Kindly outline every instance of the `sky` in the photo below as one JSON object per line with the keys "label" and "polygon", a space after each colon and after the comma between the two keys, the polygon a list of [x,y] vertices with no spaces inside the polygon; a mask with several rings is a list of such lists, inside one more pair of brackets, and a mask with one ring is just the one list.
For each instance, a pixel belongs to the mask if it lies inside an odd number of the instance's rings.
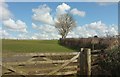
{"label": "sky", "polygon": [[0,9],[2,9],[2,13],[0,13],[0,33],[2,37],[0,37],[0,38],[15,39],[57,39],[62,37],[58,34],[58,33],[57,29],[54,26],[54,24],[57,20],[57,15],[68,13],[70,13],[76,21],[77,25],[73,30],[68,33],[67,38],[71,38],[92,37],[96,35],[100,37],[103,37],[107,35],[105,34],[113,35],[117,35],[118,33],[118,3],[116,2],[2,2],[4,3],[0,3]]}
{"label": "sky", "polygon": [[[63,1],[63,0],[2,0],[0,1],[13,2],[63,2]],[[120,0],[64,0],[65,1],[68,2],[116,2],[120,1]]]}

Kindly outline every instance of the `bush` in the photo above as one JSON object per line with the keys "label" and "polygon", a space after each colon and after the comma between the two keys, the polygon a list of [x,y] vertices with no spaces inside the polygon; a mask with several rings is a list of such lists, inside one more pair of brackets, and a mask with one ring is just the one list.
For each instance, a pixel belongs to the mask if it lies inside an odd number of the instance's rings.
{"label": "bush", "polygon": [[[92,38],[68,38],[62,39],[63,38],[59,39],[59,44],[66,47],[73,49],[78,50],[81,48],[91,48],[92,50],[93,47]],[[108,40],[101,38],[97,38],[96,41],[97,39],[97,43],[94,44],[94,49],[97,50],[105,49],[109,47],[110,42],[108,42]]]}
{"label": "bush", "polygon": [[108,71],[110,75],[111,73],[111,76],[118,77],[119,77],[120,73],[120,48],[115,48],[111,50],[106,52],[106,57],[105,58],[100,60],[99,64],[102,69]]}

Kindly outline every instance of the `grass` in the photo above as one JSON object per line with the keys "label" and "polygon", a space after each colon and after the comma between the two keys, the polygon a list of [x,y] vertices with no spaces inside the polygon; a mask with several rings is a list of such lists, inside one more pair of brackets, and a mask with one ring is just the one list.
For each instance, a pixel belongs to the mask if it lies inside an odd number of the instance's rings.
{"label": "grass", "polygon": [[[15,55],[21,53],[26,53],[41,52],[74,52],[74,50],[72,50],[63,46],[62,46],[58,44],[58,40],[4,40],[6,39],[2,40],[2,52],[3,52],[2,56],[3,60],[5,58],[6,60],[6,57],[9,61],[9,57],[10,58],[12,62],[12,59],[15,61],[17,61],[12,58],[15,58],[17,59],[18,62],[20,58],[18,58],[12,55]],[[28,67],[23,67],[25,66],[21,67],[18,67],[18,65],[16,66],[11,66],[15,69],[19,69],[20,71],[28,73],[29,70],[30,74],[34,74],[34,72],[40,70],[40,68],[36,67],[34,66],[36,65],[32,65]],[[1,70],[5,72],[8,70],[4,68],[4,69]],[[48,68],[42,68],[45,69],[50,69]],[[22,57],[23,60],[25,57]],[[47,67],[46,64],[45,66]],[[71,77],[73,76],[68,76]],[[75,77],[74,75],[73,77]]]}
{"label": "grass", "polygon": [[68,48],[62,46],[58,44],[58,40],[2,40],[2,52],[9,52],[7,51],[14,52],[21,52],[19,53],[23,52],[21,53],[26,52],[71,52],[75,51]]}

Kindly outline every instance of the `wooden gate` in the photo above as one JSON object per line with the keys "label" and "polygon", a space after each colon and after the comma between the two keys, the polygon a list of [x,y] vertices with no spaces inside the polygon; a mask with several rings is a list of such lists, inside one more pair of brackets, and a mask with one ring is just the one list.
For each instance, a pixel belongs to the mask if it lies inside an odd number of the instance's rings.
{"label": "wooden gate", "polygon": [[3,57],[3,62],[2,64],[3,70],[2,74],[5,75],[25,75],[23,76],[28,75],[89,75],[90,77],[91,73],[91,63],[93,55],[91,58],[91,50],[86,48],[85,49],[81,48],[81,52],[62,53],[27,53],[14,55],[11,59],[4,59]]}
{"label": "wooden gate", "polygon": [[[3,75],[5,74],[10,75],[8,74],[21,75],[66,75],[75,74],[77,73],[78,63],[78,57],[80,53],[78,52],[73,52],[69,53],[35,53],[19,54],[14,56],[13,58],[15,58],[19,57],[19,59],[11,62],[3,62],[2,67],[3,65]],[[24,61],[20,60],[22,61],[18,60],[21,58],[24,58],[22,59],[28,58],[26,61],[22,60]]]}

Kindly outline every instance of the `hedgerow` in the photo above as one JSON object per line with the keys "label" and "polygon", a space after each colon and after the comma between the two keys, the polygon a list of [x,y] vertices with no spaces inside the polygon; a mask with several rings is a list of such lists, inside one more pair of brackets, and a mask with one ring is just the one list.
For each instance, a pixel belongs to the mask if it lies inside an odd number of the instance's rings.
{"label": "hedgerow", "polygon": [[99,62],[99,65],[102,69],[107,71],[112,77],[119,77],[120,75],[120,48],[116,47],[116,48],[111,49],[113,50],[106,51],[105,55],[106,54],[107,55],[103,58],[105,59],[101,59]]}

